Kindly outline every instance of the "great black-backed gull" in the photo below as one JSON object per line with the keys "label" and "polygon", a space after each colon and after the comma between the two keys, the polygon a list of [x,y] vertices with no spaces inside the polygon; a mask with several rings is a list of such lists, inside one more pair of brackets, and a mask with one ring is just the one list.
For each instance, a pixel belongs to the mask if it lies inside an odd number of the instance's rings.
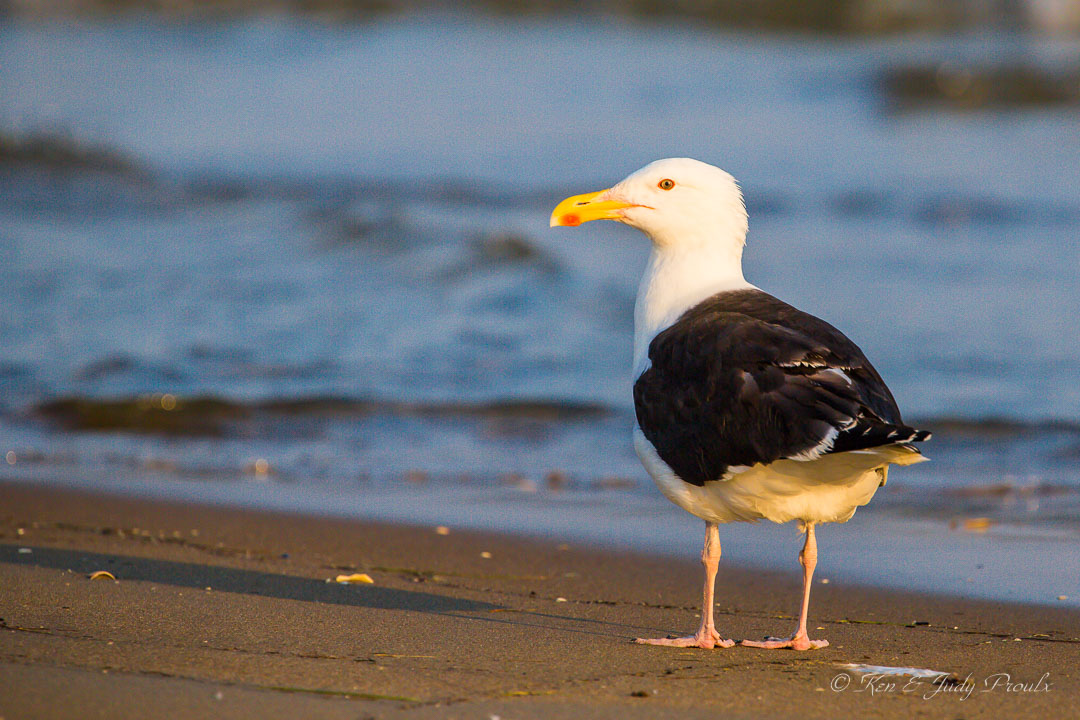
{"label": "great black-backed gull", "polygon": [[643,231],[653,244],[636,299],[633,366],[635,411],[634,446],[643,464],[666,498],[707,523],[702,562],[705,568],[704,604],[700,629],[689,637],[636,640],[648,644],[708,648],[734,645],[714,629],[713,587],[721,552],[717,524],[738,521],[800,521],[806,537],[799,559],[803,569],[803,593],[798,627],[790,637],[741,642],[752,647],[812,649],[829,643],[808,638],[807,619],[811,581],[817,558],[815,525],[848,520],[885,483],[889,464],[908,465],[925,459],[913,445],[930,435],[905,425],[889,388],[858,347],[836,328],[767,294],[744,280],[741,259],[749,222],[740,190],[729,173],[690,158],[655,161],[607,190],[569,197],[551,215],[551,226],[574,226],[597,219],[612,219]]}

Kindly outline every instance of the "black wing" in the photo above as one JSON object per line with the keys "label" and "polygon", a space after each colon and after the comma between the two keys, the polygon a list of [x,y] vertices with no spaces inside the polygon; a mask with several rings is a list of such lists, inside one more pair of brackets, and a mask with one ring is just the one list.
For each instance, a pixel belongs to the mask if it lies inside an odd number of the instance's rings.
{"label": "black wing", "polygon": [[721,293],[686,312],[678,321],[655,337],[648,350],[651,364],[634,385],[635,407],[639,427],[663,460],[685,481],[697,485],[721,478],[729,467],[767,464],[783,458],[810,459],[822,454],[919,441],[930,435],[904,425],[890,390],[856,345],[831,325],[757,290]]}

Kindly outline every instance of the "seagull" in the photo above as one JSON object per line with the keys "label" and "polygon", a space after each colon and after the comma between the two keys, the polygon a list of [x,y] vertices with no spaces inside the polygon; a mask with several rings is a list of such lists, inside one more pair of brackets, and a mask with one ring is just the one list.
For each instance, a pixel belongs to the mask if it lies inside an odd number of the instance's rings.
{"label": "seagull", "polygon": [[701,625],[695,634],[682,638],[636,639],[637,643],[681,647],[731,647],[735,642],[719,635],[714,622],[714,584],[721,552],[718,523],[797,520],[806,537],[799,558],[804,576],[798,627],[789,637],[740,642],[744,646],[804,650],[826,647],[828,640],[808,638],[807,623],[812,576],[817,562],[816,524],[846,521],[885,484],[889,465],[909,465],[926,459],[914,445],[931,435],[904,424],[891,392],[859,347],[833,326],[762,291],[744,279],[742,259],[749,219],[736,179],[719,168],[686,157],[655,161],[608,189],[566,198],[552,212],[550,226],[573,226],[605,218],[639,229],[653,245],[636,299],[633,359],[635,422],[633,441],[638,457],[665,497],[705,522],[705,540],[701,558],[705,571]]}

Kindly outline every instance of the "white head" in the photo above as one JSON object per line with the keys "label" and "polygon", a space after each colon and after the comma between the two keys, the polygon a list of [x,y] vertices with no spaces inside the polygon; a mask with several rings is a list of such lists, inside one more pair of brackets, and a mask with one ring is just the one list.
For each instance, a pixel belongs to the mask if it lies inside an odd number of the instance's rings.
{"label": "white head", "polygon": [[753,288],[743,277],[741,261],[747,230],[747,215],[740,190],[732,176],[720,169],[692,159],[678,158],[655,161],[609,189],[568,198],[556,207],[551,217],[551,226],[574,226],[596,219],[610,219],[641,229],[654,244],[639,289],[635,313],[635,341],[634,356],[635,378],[647,365],[647,350],[652,337],[677,319],[684,311],[717,292]]}
{"label": "white head", "polygon": [[637,171],[608,190],[569,197],[557,206],[551,216],[550,226],[574,226],[596,219],[611,219],[634,227],[645,233],[657,248],[688,249],[692,246],[723,244],[740,254],[747,234],[747,215],[741,192],[733,177],[719,168],[688,158],[673,158],[656,161]]}

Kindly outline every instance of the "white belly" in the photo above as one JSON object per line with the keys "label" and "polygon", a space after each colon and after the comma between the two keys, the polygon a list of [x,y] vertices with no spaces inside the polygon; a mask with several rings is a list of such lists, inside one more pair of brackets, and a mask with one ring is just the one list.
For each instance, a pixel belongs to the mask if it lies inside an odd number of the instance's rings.
{"label": "white belly", "polygon": [[663,494],[682,509],[709,522],[755,521],[765,519],[779,523],[797,519],[806,522],[843,522],[849,519],[858,507],[867,504],[885,480],[888,464],[908,464],[926,459],[916,452],[900,446],[887,446],[870,450],[830,454],[808,461],[780,460],[768,465],[759,464],[730,473],[725,479],[708,482],[701,487],[684,482],[660,457],[638,427],[634,428],[634,446],[643,464]]}

